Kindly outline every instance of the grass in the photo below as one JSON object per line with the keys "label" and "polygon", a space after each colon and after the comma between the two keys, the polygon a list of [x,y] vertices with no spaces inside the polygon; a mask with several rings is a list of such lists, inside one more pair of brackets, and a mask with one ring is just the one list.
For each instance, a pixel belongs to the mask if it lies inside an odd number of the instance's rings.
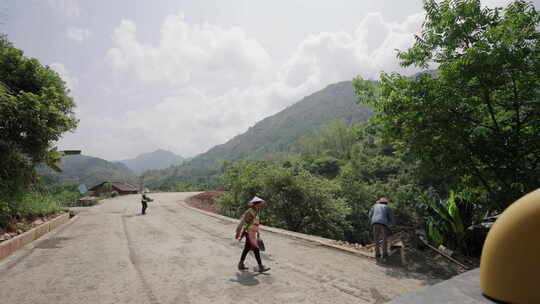
{"label": "grass", "polygon": [[66,203],[62,199],[54,195],[46,194],[38,192],[28,192],[23,195],[22,199],[16,208],[16,214],[18,218],[30,218],[40,216],[44,216],[49,214],[67,210],[66,209],[64,203]]}
{"label": "grass", "polygon": [[21,194],[9,201],[0,199],[0,230],[5,230],[7,231],[20,229],[24,231],[22,226],[25,221],[30,221],[36,218],[64,211],[67,211],[67,207],[72,205],[80,196],[77,192],[67,191],[63,191],[52,194],[40,191],[30,191]]}

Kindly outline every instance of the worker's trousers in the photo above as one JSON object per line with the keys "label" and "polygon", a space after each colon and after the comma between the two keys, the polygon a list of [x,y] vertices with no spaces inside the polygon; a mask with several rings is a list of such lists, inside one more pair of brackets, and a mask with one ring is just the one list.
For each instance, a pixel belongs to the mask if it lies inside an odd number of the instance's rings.
{"label": "worker's trousers", "polygon": [[145,214],[147,207],[147,202],[142,201],[141,204],[142,202],[142,214]]}
{"label": "worker's trousers", "polygon": [[380,248],[382,245],[382,256],[384,257],[388,256],[388,243],[387,245],[388,228],[383,224],[374,224],[372,225],[375,244],[375,253],[376,257],[380,257],[381,256],[381,252]]}

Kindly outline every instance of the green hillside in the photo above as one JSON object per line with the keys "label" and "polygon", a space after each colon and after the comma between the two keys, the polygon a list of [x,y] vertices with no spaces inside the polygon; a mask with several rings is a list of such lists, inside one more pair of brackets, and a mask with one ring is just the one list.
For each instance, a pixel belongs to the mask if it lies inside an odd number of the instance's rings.
{"label": "green hillside", "polygon": [[146,184],[154,187],[169,188],[179,181],[183,181],[201,185],[212,183],[210,176],[222,172],[223,161],[234,161],[242,159],[269,159],[278,154],[294,152],[301,137],[307,135],[333,120],[342,119],[349,122],[363,123],[374,114],[368,106],[357,104],[351,80],[330,85],[325,88],[306,97],[278,113],[264,119],[248,129],[245,133],[238,135],[222,145],[215,146],[205,153],[199,155],[183,165],[163,170],[152,170],[143,174]]}
{"label": "green hillside", "polygon": [[104,181],[125,181],[136,184],[137,178],[133,172],[125,165],[119,162],[110,162],[99,158],[81,155],[75,155],[62,158],[61,164],[62,172],[60,173],[52,171],[51,169],[42,167],[38,168],[38,173],[46,184],[61,184],[75,182],[85,184],[88,188]]}
{"label": "green hillside", "polygon": [[153,152],[144,153],[137,156],[136,158],[132,159],[121,160],[120,162],[124,164],[131,170],[136,174],[140,174],[147,170],[154,169],[164,169],[175,165],[179,165],[184,162],[184,158],[172,152],[160,149]]}

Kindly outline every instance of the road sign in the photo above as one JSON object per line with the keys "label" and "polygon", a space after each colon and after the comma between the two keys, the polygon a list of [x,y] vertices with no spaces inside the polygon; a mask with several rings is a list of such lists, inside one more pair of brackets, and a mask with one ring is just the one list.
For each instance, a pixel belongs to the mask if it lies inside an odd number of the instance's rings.
{"label": "road sign", "polygon": [[82,194],[86,193],[88,191],[86,186],[84,184],[80,184],[78,188],[79,192]]}

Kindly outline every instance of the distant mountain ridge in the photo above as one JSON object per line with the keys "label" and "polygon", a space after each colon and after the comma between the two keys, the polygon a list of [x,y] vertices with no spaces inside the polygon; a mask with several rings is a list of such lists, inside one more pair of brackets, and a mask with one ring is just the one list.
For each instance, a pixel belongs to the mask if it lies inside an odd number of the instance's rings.
{"label": "distant mountain ridge", "polygon": [[268,117],[258,122],[246,132],[236,136],[222,145],[217,145],[201,155],[196,156],[193,160],[202,159],[223,159],[231,161],[248,158],[258,159],[265,154],[275,152],[290,152],[301,137],[314,131],[323,125],[338,119],[343,119],[349,122],[362,123],[372,116],[372,110],[367,106],[357,104],[352,81],[345,81],[329,85],[325,88],[306,97],[276,114]]}
{"label": "distant mountain ridge", "polygon": [[82,155],[74,155],[62,158],[60,166],[63,172],[56,172],[47,167],[42,166],[38,167],[38,173],[47,184],[61,184],[75,182],[85,184],[88,188],[105,181],[115,181],[132,183],[133,185],[137,185],[137,176],[126,166],[119,162],[110,162],[100,158]]}
{"label": "distant mountain ridge", "polygon": [[164,169],[173,166],[182,164],[186,160],[181,156],[175,154],[175,153],[161,149],[159,149],[153,152],[144,153],[137,156],[136,158],[132,159],[121,160],[120,162],[124,164],[136,174],[138,175],[148,170],[155,169]]}
{"label": "distant mountain ridge", "polygon": [[182,165],[164,170],[153,170],[144,175],[147,184],[157,187],[167,188],[179,181],[186,181],[199,183],[212,175],[221,173],[224,160],[233,161],[244,159],[265,159],[274,153],[288,153],[293,152],[300,138],[313,132],[322,126],[338,119],[342,119],[350,122],[363,123],[373,116],[373,111],[368,105],[357,104],[352,81],[343,81],[329,86],[306,97],[276,114],[268,117],[258,122],[244,133],[236,136],[225,143],[214,147]]}

